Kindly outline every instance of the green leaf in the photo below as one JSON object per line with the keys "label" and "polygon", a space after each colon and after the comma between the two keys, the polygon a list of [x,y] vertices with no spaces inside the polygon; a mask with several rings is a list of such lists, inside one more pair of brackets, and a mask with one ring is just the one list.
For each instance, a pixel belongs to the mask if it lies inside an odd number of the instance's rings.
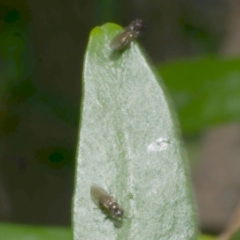
{"label": "green leaf", "polygon": [[[32,84],[30,84],[30,77],[33,71],[33,63],[34,61],[33,56],[33,52],[31,46],[32,44],[29,35],[28,36],[27,24],[21,20],[17,20],[17,12],[13,11],[12,10],[13,15],[9,14],[6,20],[1,24],[0,33],[0,69],[1,67],[0,76],[0,95],[1,99],[0,114],[0,124],[2,129],[9,115],[11,107],[15,104],[18,104],[28,96],[32,94]],[[15,19],[17,21],[11,21]]]}
{"label": "green leaf", "polygon": [[[157,81],[157,77],[149,65],[144,55],[136,44],[132,43],[129,48],[122,52],[112,52],[109,46],[111,39],[122,29],[118,26],[113,24],[107,24],[92,30],[86,53],[84,67],[84,84],[80,133],[77,157],[76,187],[74,201],[74,239],[103,239],[146,240],[197,239],[195,228],[195,219],[190,191],[180,144],[175,132],[175,128],[169,106],[162,88]],[[118,228],[114,227],[115,221],[110,219],[104,220],[105,216],[94,204],[90,195],[90,187],[94,183],[103,188],[116,198],[120,205],[124,208],[127,219],[122,219],[123,225]]]}
{"label": "green leaf", "polygon": [[211,126],[217,124],[240,120],[240,112],[239,108],[240,96],[240,59],[225,59],[204,57],[199,59],[182,61],[166,64],[159,65],[158,69],[162,76],[170,92],[178,111],[181,124],[184,133],[188,133],[193,134]]}
{"label": "green leaf", "polygon": [[70,240],[72,239],[72,235],[70,229],[71,228],[55,227],[50,227],[30,226],[25,225],[7,224],[0,224],[0,239],[7,240]]}
{"label": "green leaf", "polygon": [[216,236],[214,236],[201,234],[199,237],[199,240],[216,240],[219,238]]}
{"label": "green leaf", "polygon": [[232,240],[239,240],[240,238],[240,229],[238,228],[237,230],[233,232],[229,239]]}

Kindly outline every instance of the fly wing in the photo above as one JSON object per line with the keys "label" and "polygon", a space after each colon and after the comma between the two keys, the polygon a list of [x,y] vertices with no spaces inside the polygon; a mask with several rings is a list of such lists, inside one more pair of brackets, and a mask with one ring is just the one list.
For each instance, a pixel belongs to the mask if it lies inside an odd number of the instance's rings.
{"label": "fly wing", "polygon": [[105,205],[103,206],[107,207],[105,202],[107,199],[111,199],[110,195],[103,189],[100,187],[96,185],[92,185],[90,190],[91,196],[95,204],[99,207],[102,205]]}
{"label": "fly wing", "polygon": [[126,29],[125,30],[113,38],[113,39],[110,44],[110,47],[114,50],[118,50],[116,51],[124,49],[130,42],[132,39],[132,35],[130,31]]}

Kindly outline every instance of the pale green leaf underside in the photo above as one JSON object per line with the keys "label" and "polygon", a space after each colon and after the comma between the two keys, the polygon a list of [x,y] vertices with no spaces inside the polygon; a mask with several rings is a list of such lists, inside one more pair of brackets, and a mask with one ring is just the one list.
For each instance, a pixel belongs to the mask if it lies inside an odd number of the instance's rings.
{"label": "pale green leaf underside", "polygon": [[[175,133],[172,117],[163,91],[156,80],[157,76],[153,72],[136,43],[132,43],[126,51],[119,53],[113,53],[109,47],[109,42],[121,30],[119,26],[112,24],[107,24],[92,30],[85,58],[84,71],[84,84],[81,123],[79,142],[77,157],[76,188],[74,200],[74,240],[111,240],[115,239],[124,240],[151,240],[164,239],[168,240],[197,239],[195,231],[195,222],[191,196],[186,176],[180,145]],[[115,228],[110,220],[104,221],[104,215],[95,206],[90,196],[90,187],[92,183],[97,184],[109,192],[112,196],[116,197],[123,208],[128,219],[124,219],[122,228]]]}

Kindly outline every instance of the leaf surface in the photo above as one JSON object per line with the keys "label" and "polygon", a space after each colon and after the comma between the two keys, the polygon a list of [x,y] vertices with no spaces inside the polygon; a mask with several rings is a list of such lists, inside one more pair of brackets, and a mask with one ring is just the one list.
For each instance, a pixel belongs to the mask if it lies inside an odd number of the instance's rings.
{"label": "leaf surface", "polygon": [[[74,201],[74,239],[96,239],[153,240],[160,239],[165,240],[197,239],[195,228],[195,221],[189,185],[186,175],[185,165],[181,148],[175,129],[173,118],[164,92],[157,80],[158,76],[154,73],[141,50],[136,43],[132,42],[124,52],[113,52],[108,45],[111,40],[121,29],[118,25],[106,24],[104,26],[95,28],[91,33],[86,53],[84,67],[84,81],[81,122],[77,160],[76,185]],[[91,184],[97,184],[115,198],[124,209],[127,219],[122,220],[123,226],[116,228],[110,218],[104,221],[105,215],[94,204],[90,195],[90,188]]]}

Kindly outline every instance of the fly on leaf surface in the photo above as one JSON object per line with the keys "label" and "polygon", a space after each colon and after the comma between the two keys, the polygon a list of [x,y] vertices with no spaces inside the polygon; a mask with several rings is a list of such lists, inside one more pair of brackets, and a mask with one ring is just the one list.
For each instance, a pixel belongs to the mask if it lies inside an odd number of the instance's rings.
{"label": "fly on leaf surface", "polygon": [[114,37],[110,44],[110,46],[112,49],[113,50],[120,51],[126,48],[130,43],[133,39],[137,39],[144,27],[143,21],[138,19],[134,21],[128,26],[120,33],[116,36]]}
{"label": "fly on leaf surface", "polygon": [[117,219],[121,219],[125,216],[123,214],[124,212],[124,211],[119,205],[114,198],[111,197],[105,190],[100,187],[96,185],[92,185],[90,190],[91,196],[95,204],[107,215],[113,218]]}

